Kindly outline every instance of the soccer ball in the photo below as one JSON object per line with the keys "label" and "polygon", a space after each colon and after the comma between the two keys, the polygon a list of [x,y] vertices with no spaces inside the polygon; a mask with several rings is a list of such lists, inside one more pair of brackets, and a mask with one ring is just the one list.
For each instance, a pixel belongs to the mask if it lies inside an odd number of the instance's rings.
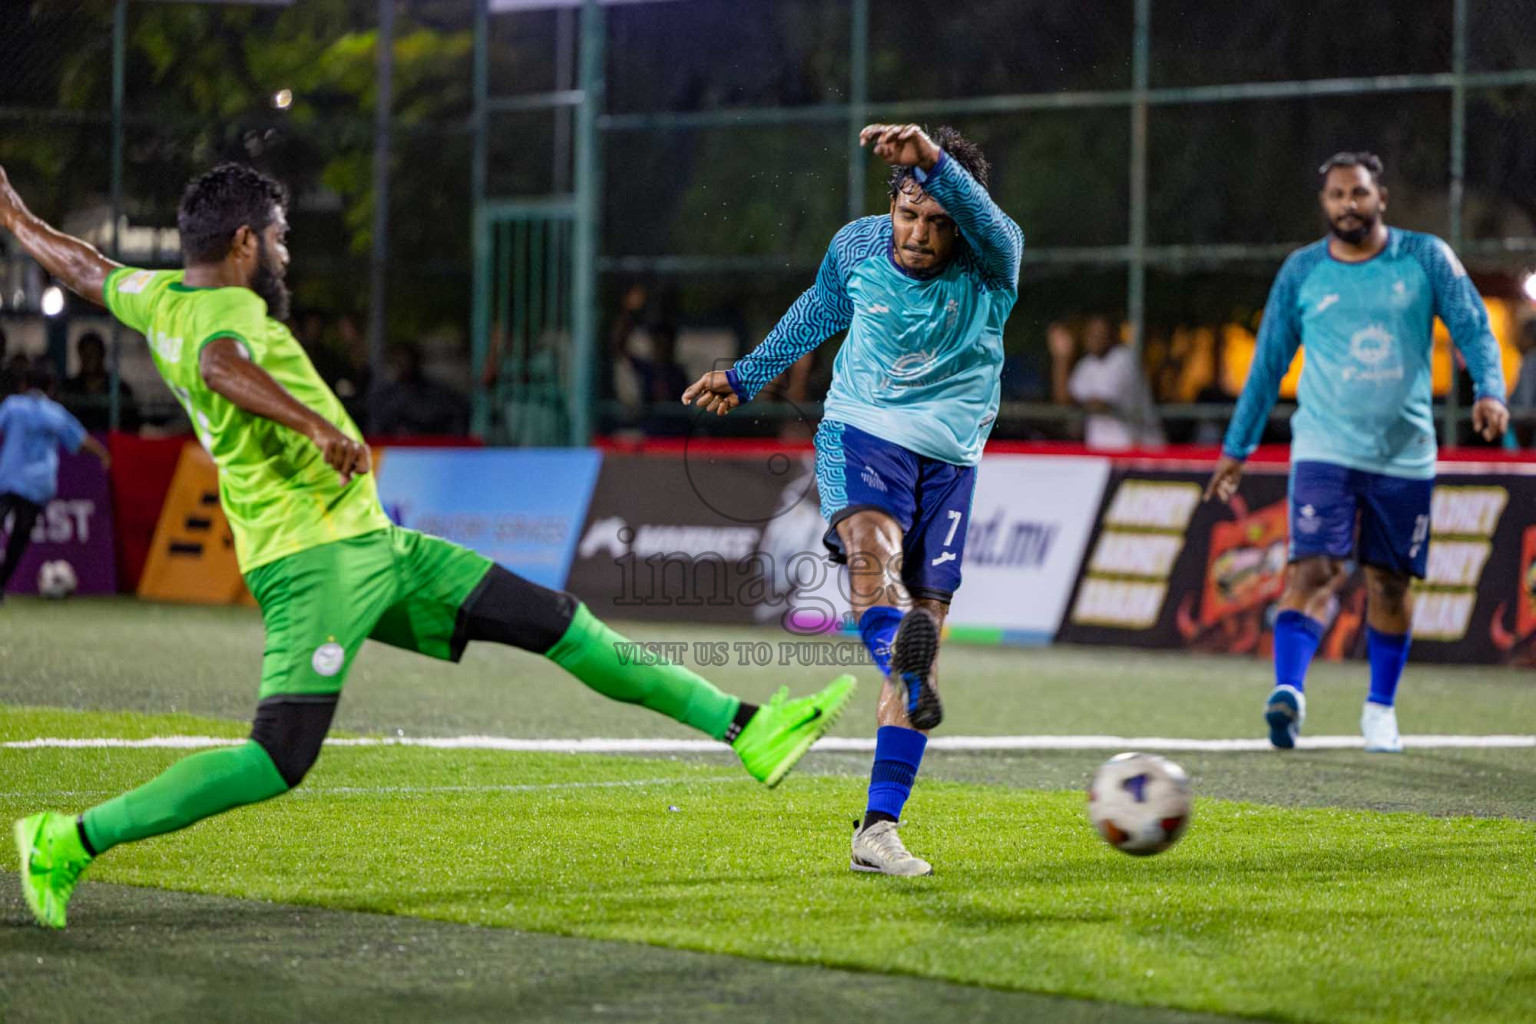
{"label": "soccer ball", "polygon": [[1192,809],[1192,794],[1188,776],[1180,766],[1161,756],[1132,752],[1119,754],[1107,762],[1096,772],[1088,792],[1088,813],[1093,826],[1109,844],[1130,855],[1146,856],[1162,852],[1176,843],[1188,826]]}
{"label": "soccer ball", "polygon": [[64,560],[46,561],[38,570],[37,587],[39,593],[46,598],[57,600],[69,597],[76,589],[78,581],[74,570],[70,563]]}

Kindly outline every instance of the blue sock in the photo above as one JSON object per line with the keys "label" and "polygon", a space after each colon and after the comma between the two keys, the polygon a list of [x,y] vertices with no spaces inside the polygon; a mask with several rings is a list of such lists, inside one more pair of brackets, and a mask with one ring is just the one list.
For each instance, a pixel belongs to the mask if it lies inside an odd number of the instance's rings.
{"label": "blue sock", "polygon": [[871,774],[865,823],[869,825],[872,815],[897,821],[912,789],[928,738],[918,731],[896,726],[881,726],[877,732],[875,758]]}
{"label": "blue sock", "polygon": [[887,606],[872,606],[865,611],[859,623],[861,637],[883,675],[888,676],[890,671],[891,647],[893,639],[904,613],[895,607]]}
{"label": "blue sock", "polygon": [[1390,707],[1394,704],[1395,693],[1408,658],[1411,634],[1392,634],[1380,632],[1367,626],[1367,650],[1371,673],[1371,679],[1368,701]]}
{"label": "blue sock", "polygon": [[1325,632],[1324,625],[1297,610],[1283,610],[1277,617],[1274,630],[1274,662],[1277,685],[1291,686],[1300,691],[1304,691],[1305,674]]}

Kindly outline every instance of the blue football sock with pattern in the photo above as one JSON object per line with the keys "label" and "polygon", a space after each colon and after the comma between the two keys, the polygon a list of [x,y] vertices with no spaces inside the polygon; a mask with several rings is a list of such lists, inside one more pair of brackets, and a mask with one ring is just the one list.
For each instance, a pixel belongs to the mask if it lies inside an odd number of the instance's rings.
{"label": "blue football sock with pattern", "polygon": [[926,745],[927,737],[919,731],[897,726],[881,726],[877,732],[875,757],[868,793],[868,802],[863,828],[879,820],[897,821],[913,787]]}
{"label": "blue football sock with pattern", "polygon": [[1319,646],[1325,630],[1323,624],[1297,610],[1283,610],[1277,617],[1274,632],[1273,653],[1277,685],[1294,687],[1298,692],[1304,692],[1305,673]]}

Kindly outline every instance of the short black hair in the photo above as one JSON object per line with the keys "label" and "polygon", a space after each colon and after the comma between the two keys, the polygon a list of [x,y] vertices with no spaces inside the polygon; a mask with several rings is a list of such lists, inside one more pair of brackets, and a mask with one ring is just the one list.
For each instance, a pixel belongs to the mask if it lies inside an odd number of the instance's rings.
{"label": "short black hair", "polygon": [[[988,186],[990,167],[979,146],[963,137],[955,128],[942,124],[937,130],[929,131],[924,127],[925,134],[952,159],[958,162],[984,188]],[[909,167],[894,167],[889,182],[889,195],[893,199],[906,188],[909,181],[915,182],[914,168]]]}
{"label": "short black hair", "polygon": [[273,178],[243,164],[224,163],[195,179],[187,187],[181,200],[177,218],[184,261],[188,264],[209,263],[223,259],[228,253],[236,231],[243,225],[259,232],[272,223],[275,210],[288,208],[287,188]]}
{"label": "short black hair", "polygon": [[79,336],[76,343],[77,352],[84,348],[88,344],[93,344],[100,348],[104,354],[106,350],[106,345],[105,340],[101,334],[95,331],[86,331]]}
{"label": "short black hair", "polygon": [[1384,164],[1380,157],[1369,151],[1341,151],[1327,158],[1317,170],[1321,179],[1325,179],[1332,169],[1340,167],[1348,168],[1359,167],[1364,168],[1371,176],[1374,184],[1379,186],[1384,172]]}

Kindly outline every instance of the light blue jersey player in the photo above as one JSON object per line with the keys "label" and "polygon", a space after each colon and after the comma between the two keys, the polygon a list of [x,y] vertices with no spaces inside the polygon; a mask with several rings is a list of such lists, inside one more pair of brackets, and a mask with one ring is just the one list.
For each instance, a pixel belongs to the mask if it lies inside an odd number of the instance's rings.
{"label": "light blue jersey player", "polygon": [[1304,676],[1326,628],[1333,596],[1346,579],[1345,561],[1355,556],[1364,568],[1368,596],[1367,647],[1372,682],[1360,720],[1366,751],[1400,752],[1394,697],[1409,652],[1412,605],[1409,578],[1425,576],[1437,447],[1431,408],[1431,355],[1434,317],[1444,320],[1477,385],[1473,425],[1489,441],[1501,435],[1508,424],[1499,354],[1483,302],[1450,246],[1436,236],[1386,227],[1382,219],[1388,201],[1379,157],[1363,153],[1339,153],[1323,164],[1320,199],[1332,233],[1288,256],[1272,288],[1262,319],[1254,363],[1236,408],[1207,495],[1229,501],[1240,479],[1243,460],[1254,450],[1298,345],[1307,349],[1292,426],[1290,489],[1290,569],[1274,631],[1276,687],[1266,702],[1265,717],[1274,747],[1294,748],[1305,715]]}
{"label": "light blue jersey player", "polygon": [[1016,300],[1024,236],[986,192],[988,165],[979,149],[946,126],[930,136],[917,125],[870,125],[861,132],[861,142],[893,166],[888,214],[857,219],[835,234],[812,288],[803,293],[764,341],[728,371],[708,373],[686,391],[682,401],[722,414],[750,399],[801,356],[846,329],[816,439],[817,478],[832,559],[850,565],[852,601],[864,641],[887,680],[877,709],[878,731],[866,816],[853,835],[852,869],[900,875],[929,875],[932,866],[906,851],[895,828],[913,784],[930,730],[943,718],[934,674],[943,619],[959,583],[977,464],[999,407],[1004,323]]}

